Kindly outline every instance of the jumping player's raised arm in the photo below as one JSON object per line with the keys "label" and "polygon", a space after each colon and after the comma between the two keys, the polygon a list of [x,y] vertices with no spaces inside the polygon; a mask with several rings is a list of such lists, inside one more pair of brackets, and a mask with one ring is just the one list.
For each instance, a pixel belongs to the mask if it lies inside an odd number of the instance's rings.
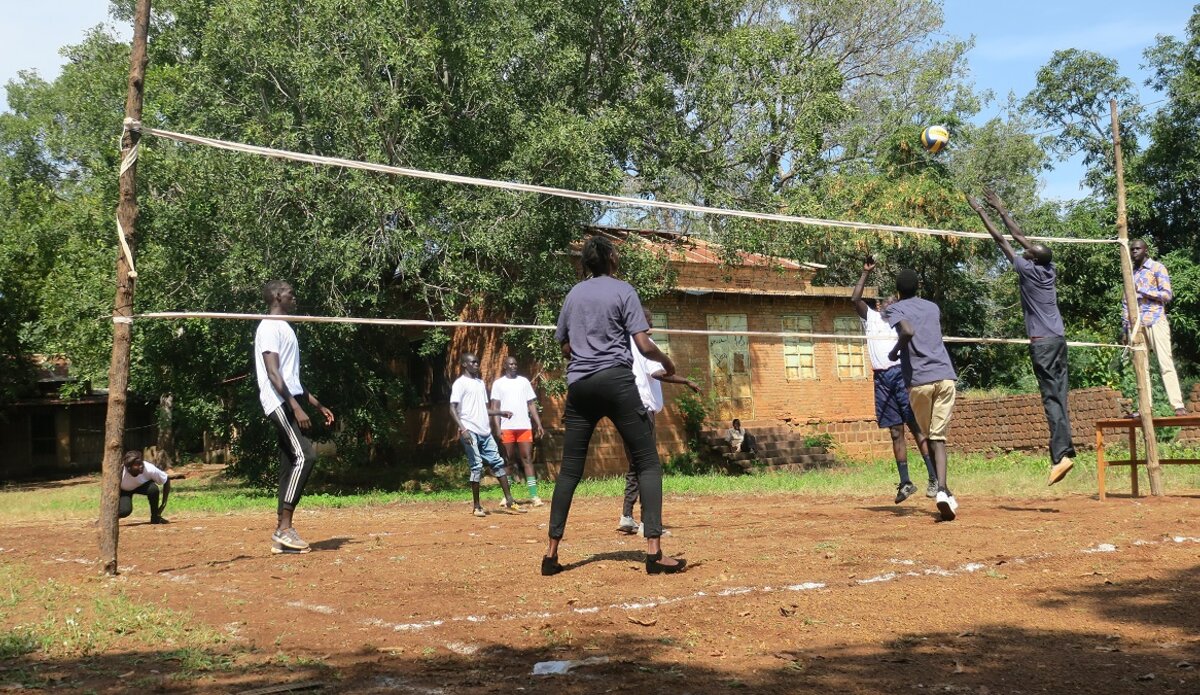
{"label": "jumping player's raised arm", "polygon": [[852,292],[851,300],[860,319],[866,320],[868,316],[869,307],[862,298],[864,291],[866,281],[869,275],[876,267],[876,262],[872,257],[868,256],[864,261],[861,275]]}
{"label": "jumping player's raised arm", "polygon": [[978,214],[986,229],[1001,249],[1011,263],[1016,255],[1014,250],[1005,237],[997,229],[982,205],[976,200],[970,196],[966,196],[966,199],[971,208]]}

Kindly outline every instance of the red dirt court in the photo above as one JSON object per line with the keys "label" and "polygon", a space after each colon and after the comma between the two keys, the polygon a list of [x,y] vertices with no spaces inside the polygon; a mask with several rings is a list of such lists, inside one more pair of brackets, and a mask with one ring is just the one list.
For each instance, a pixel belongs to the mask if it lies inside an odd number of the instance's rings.
{"label": "red dirt court", "polygon": [[[164,663],[158,692],[315,691],[357,693],[881,693],[1200,693],[1200,500],[1194,497],[1032,500],[963,497],[957,522],[939,523],[932,503],[920,496],[897,508],[884,499],[776,496],[673,497],[666,501],[667,551],[685,556],[693,565],[684,575],[647,577],[641,566],[645,541],[615,534],[619,499],[577,499],[560,558],[570,570],[549,579],[538,574],[549,508],[472,518],[468,504],[408,504],[340,510],[298,510],[296,525],[316,550],[306,555],[274,556],[267,551],[273,513],[175,517],[165,528],[136,522],[122,524],[120,588],[190,615],[232,636],[225,648],[265,655],[258,667],[216,671],[190,681],[167,678],[172,664]],[[21,563],[37,575],[66,582],[94,581],[95,532],[89,522],[8,527],[0,561]],[[130,654],[103,654],[57,667],[82,687],[117,693],[124,685],[98,676],[105,659],[130,659]],[[567,675],[532,676],[539,661],[578,661]],[[280,651],[300,659],[285,668],[267,659]]]}

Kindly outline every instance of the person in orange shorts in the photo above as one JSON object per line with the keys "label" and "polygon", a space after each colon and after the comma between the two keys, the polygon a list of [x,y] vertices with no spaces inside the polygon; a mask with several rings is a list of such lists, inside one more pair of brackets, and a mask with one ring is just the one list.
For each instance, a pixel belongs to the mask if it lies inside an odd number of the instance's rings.
{"label": "person in orange shorts", "polygon": [[493,382],[490,397],[492,410],[507,411],[513,413],[511,418],[494,418],[494,427],[499,430],[505,458],[513,469],[514,478],[524,472],[532,506],[538,507],[543,505],[538,493],[537,481],[532,460],[532,447],[535,439],[541,439],[544,434],[537,407],[537,397],[529,380],[518,374],[517,360],[510,356],[503,362],[503,375]]}

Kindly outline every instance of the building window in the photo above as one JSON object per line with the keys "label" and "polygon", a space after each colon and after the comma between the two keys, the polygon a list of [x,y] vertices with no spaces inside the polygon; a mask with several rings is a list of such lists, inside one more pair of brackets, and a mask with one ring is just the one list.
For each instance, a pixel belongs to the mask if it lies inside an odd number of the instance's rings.
{"label": "building window", "polygon": [[447,352],[444,346],[438,351],[432,354],[424,354],[424,340],[410,342],[407,369],[408,380],[412,389],[410,406],[449,403],[452,382],[449,377]]}
{"label": "building window", "polygon": [[57,452],[57,443],[55,421],[53,411],[37,411],[30,416],[31,446],[31,453],[35,456],[55,456]]}
{"label": "building window", "polygon": [[653,335],[654,341],[662,352],[668,357],[672,357],[670,347],[670,334],[657,332],[657,329],[669,329],[667,315],[665,312],[651,312],[652,321],[656,330]]}
{"label": "building window", "polygon": [[[865,358],[865,342],[856,340],[852,341],[837,340],[835,344],[835,351],[838,377],[842,379],[864,379],[867,375],[867,370]],[[841,335],[863,335],[860,318],[843,316],[834,318],[834,333]]]}
{"label": "building window", "polygon": [[[788,380],[804,380],[817,378],[815,367],[814,344],[810,338],[784,337],[783,342],[785,373]],[[813,329],[813,317],[808,315],[786,315],[781,317],[783,332],[811,333]]]}

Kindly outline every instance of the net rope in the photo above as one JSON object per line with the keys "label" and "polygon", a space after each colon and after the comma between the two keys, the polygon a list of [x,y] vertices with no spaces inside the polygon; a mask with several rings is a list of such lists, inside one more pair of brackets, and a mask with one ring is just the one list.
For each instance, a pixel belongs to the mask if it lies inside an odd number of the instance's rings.
{"label": "net rope", "polygon": [[[179,142],[206,146],[217,149],[319,165],[334,166],[436,181],[528,193],[534,193],[576,200],[717,216],[742,218],[826,228],[990,240],[990,235],[986,233],[834,220],[774,213],[766,213],[579,191],[555,187],[459,175],[302,153],[182,133],[131,123],[127,127],[140,129],[141,133]],[[1028,236],[1029,241],[1087,244],[1120,244],[1116,238],[1097,239],[1070,237],[1050,237]],[[136,159],[138,146],[127,155]]]}
{"label": "net rope", "polygon": [[[209,320],[258,320],[273,319],[306,323],[354,324],[432,328],[473,328],[550,331],[557,329],[555,325],[539,324],[513,324],[490,322],[420,320],[416,319],[339,317],[215,312],[147,312],[135,315],[134,319],[168,320],[204,319]],[[655,333],[674,335],[739,336],[770,338],[790,338],[839,341],[896,340],[896,336],[888,334],[870,334],[754,331],[654,328]],[[948,343],[1015,344],[1030,344],[1030,339],[1004,338],[988,338],[949,336],[942,339]],[[1100,347],[1126,349],[1141,349],[1119,344],[1078,341],[1068,341],[1066,345],[1074,347]]]}

